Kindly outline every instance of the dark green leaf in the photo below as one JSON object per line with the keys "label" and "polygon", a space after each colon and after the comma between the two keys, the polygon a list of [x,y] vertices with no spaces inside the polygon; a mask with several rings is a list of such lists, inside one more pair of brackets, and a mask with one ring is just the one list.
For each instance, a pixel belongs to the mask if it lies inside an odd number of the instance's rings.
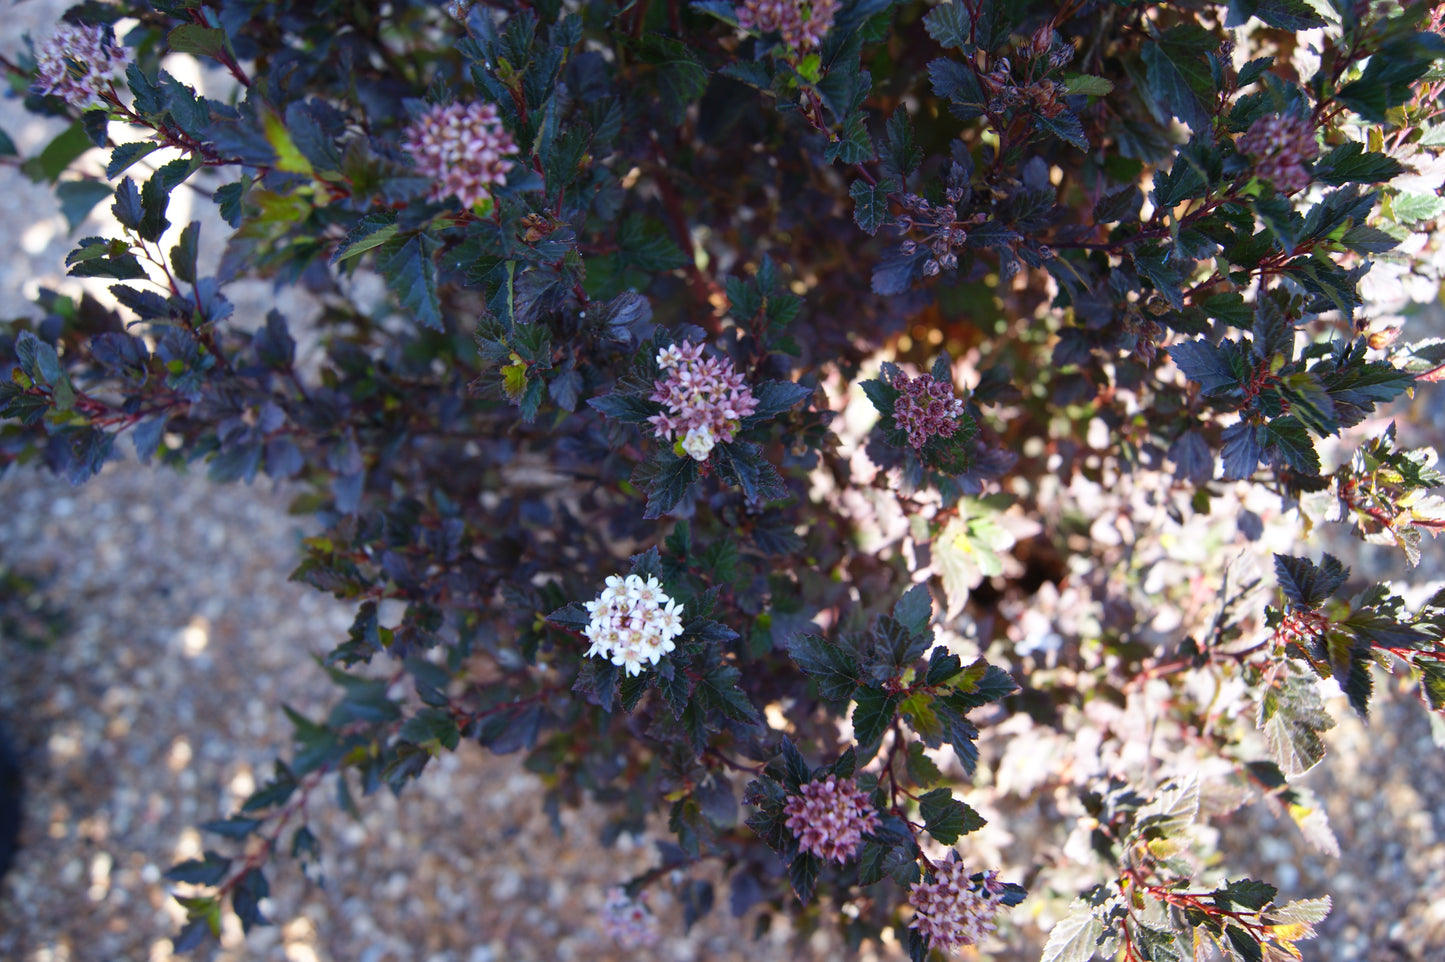
{"label": "dark green leaf", "polygon": [[412,235],[398,246],[394,242],[383,247],[378,267],[388,286],[397,297],[402,307],[406,309],[424,326],[437,331],[444,330],[437,284],[435,256],[441,244],[423,232]]}
{"label": "dark green leaf", "polygon": [[97,204],[111,196],[111,186],[103,181],[82,179],[63,182],[55,187],[56,198],[60,201],[61,210],[72,233],[77,229]]}
{"label": "dark green leaf", "polygon": [[897,184],[890,179],[885,179],[875,185],[860,179],[853,182],[850,188],[850,195],[855,202],[854,220],[857,225],[870,235],[875,235],[880,227],[889,222],[890,218],[887,195],[897,190]]}
{"label": "dark green leaf", "polygon": [[925,828],[934,839],[944,845],[953,845],[960,836],[976,831],[986,825],[986,820],[965,803],[953,798],[950,788],[942,787],[924,794],[919,800],[920,812],[925,824]]}
{"label": "dark green leaf", "polygon": [[1315,609],[1337,591],[1348,579],[1350,569],[1341,564],[1333,555],[1326,553],[1318,566],[1306,558],[1274,554],[1274,566],[1279,586],[1291,603]]}
{"label": "dark green leaf", "polygon": [[1365,152],[1363,145],[1357,142],[1348,142],[1329,151],[1316,162],[1314,168],[1315,179],[1334,186],[1350,183],[1380,183],[1388,181],[1404,172],[1404,167],[1393,158],[1383,153]]}

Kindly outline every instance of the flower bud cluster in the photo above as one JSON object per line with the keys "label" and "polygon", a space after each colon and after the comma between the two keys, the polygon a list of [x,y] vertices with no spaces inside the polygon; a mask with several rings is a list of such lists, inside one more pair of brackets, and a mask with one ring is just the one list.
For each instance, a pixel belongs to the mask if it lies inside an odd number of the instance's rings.
{"label": "flower bud cluster", "polygon": [[676,649],[674,639],[683,633],[682,607],[665,593],[657,579],[650,576],[645,580],[635,574],[624,577],[611,576],[606,579],[606,587],[597,600],[584,603],[591,617],[584,634],[592,643],[586,655],[608,658],[614,665],[625,668],[628,675],[635,676],[643,671],[643,661],[655,666],[662,655]]}
{"label": "flower bud cluster", "polygon": [[646,893],[642,893],[635,899],[629,897],[620,886],[608,889],[602,911],[601,921],[605,932],[625,948],[635,948],[651,946],[658,942],[657,920],[646,906]]}
{"label": "flower bud cluster", "polygon": [[894,406],[894,418],[898,427],[907,432],[909,444],[917,449],[922,448],[931,436],[951,437],[958,429],[965,407],[964,402],[954,395],[952,385],[935,379],[928,374],[914,378],[902,377],[897,384],[899,394]]}
{"label": "flower bud cluster", "polygon": [[936,867],[933,882],[919,881],[910,888],[909,901],[916,913],[908,926],[929,938],[931,946],[945,951],[977,943],[996,929],[995,918],[1001,906],[1003,887],[998,881],[996,872],[986,872],[982,881],[976,886],[972,883],[962,861],[952,860]]}
{"label": "flower bud cluster", "polygon": [[429,197],[436,202],[453,195],[467,208],[491,198],[490,186],[504,183],[506,173],[515,163],[508,158],[518,151],[513,139],[503,126],[496,105],[476,101],[434,106],[407,127],[403,147],[412,157],[417,170],[435,182]]}
{"label": "flower bud cluster", "polygon": [[756,411],[757,400],[729,359],[704,357],[702,346],[685,341],[659,351],[656,362],[667,374],[655,382],[650,400],[663,404],[667,410],[649,418],[657,437],[669,441],[681,437],[683,450],[697,461],[706,460],[715,444],[732,442],[742,419]]}
{"label": "flower bud cluster", "polygon": [[946,189],[944,202],[935,204],[916,194],[905,195],[900,202],[903,210],[895,222],[896,229],[904,233],[919,229],[924,235],[923,240],[905,239],[900,246],[903,255],[911,255],[921,246],[926,247],[932,256],[924,263],[923,272],[926,276],[934,276],[942,270],[954,270],[958,264],[956,250],[967,242],[967,226],[985,221],[987,214],[976,214],[967,222],[959,218],[956,205],[967,196],[963,187],[953,186]]}
{"label": "flower bud cluster", "polygon": [[1256,159],[1256,174],[1260,179],[1270,182],[1282,193],[1289,194],[1305,188],[1311,183],[1312,175],[1305,165],[1319,155],[1319,149],[1314,128],[1306,118],[1293,115],[1273,115],[1257,119],[1237,141],[1238,150]]}
{"label": "flower bud cluster", "polygon": [[129,59],[127,52],[112,39],[108,31],[101,26],[79,25],[61,22],[51,37],[36,46],[37,85],[42,94],[58,96],[72,106],[80,110],[102,109],[108,106],[105,96],[110,90],[114,79],[124,75]]}
{"label": "flower bud cluster", "polygon": [[743,0],[736,9],[739,26],[744,30],[781,33],[785,43],[794,50],[805,51],[819,47],[830,29],[839,8],[839,0]]}
{"label": "flower bud cluster", "polygon": [[786,825],[803,849],[822,859],[844,863],[854,856],[864,836],[877,830],[880,824],[878,816],[868,797],[851,778],[840,779],[831,774],[824,780],[810,782],[801,786],[799,795],[790,796],[785,803]]}

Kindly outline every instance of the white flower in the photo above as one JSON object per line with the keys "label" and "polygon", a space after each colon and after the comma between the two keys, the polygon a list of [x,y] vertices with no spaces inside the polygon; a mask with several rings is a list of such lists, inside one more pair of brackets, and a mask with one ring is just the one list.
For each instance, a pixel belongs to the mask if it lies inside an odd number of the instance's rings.
{"label": "white flower", "polygon": [[684,451],[696,460],[701,461],[706,460],[717,441],[708,425],[699,425],[689,430],[683,440],[682,445]]}
{"label": "white flower", "polygon": [[607,586],[597,600],[585,604],[591,618],[583,633],[592,643],[586,653],[587,657],[604,657],[634,676],[640,674],[645,664],[655,666],[663,655],[676,649],[675,638],[683,634],[682,607],[664,592],[659,581],[652,575],[645,580],[635,574],[624,577],[612,576],[606,580]]}
{"label": "white flower", "polygon": [[75,24],[61,22],[50,38],[36,45],[35,51],[38,87],[42,93],[58,96],[79,110],[104,109],[109,105],[105,97],[110,91],[113,79],[124,75],[129,59],[127,51],[114,42],[103,27]]}

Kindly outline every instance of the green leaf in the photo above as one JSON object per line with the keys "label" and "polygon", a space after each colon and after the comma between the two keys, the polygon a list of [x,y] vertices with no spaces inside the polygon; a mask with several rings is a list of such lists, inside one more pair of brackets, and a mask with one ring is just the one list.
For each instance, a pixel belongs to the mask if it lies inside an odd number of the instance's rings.
{"label": "green leaf", "polygon": [[707,70],[689,44],[654,33],[643,38],[642,59],[658,68],[658,81],[663,103],[673,124],[681,124],[688,104],[701,97],[707,86],[708,78]]}
{"label": "green leaf", "polygon": [[824,159],[826,163],[840,162],[846,165],[858,164],[872,160],[874,156],[873,142],[867,130],[863,112],[859,111],[852,114],[845,120],[837,137],[824,148]]}
{"label": "green leaf", "polygon": [[173,866],[164,873],[164,878],[173,882],[206,886],[218,885],[225,877],[231,864],[231,860],[211,851],[205,851],[203,859],[193,859],[182,862]]}
{"label": "green leaf", "polygon": [[1087,153],[1090,149],[1090,145],[1079,118],[1071,111],[1066,110],[1053,117],[1040,113],[1033,115],[1033,119],[1038,127],[1079,150]]}
{"label": "green leaf", "polygon": [[398,234],[396,210],[387,209],[366,214],[347,234],[332,254],[331,263],[338,263],[361,255],[366,252],[389,242]]}
{"label": "green leaf", "polygon": [[793,888],[801,902],[807,903],[811,900],[823,863],[818,857],[807,851],[800,851],[793,859],[789,866],[789,878]]}
{"label": "green leaf", "polygon": [[648,489],[648,498],[643,518],[650,519],[659,518],[671,511],[680,503],[700,475],[697,461],[689,456],[676,457],[670,449],[663,449],[654,457],[652,464],[657,470]]}
{"label": "green leaf", "polygon": [[1077,898],[1071,905],[1068,915],[1053,925],[1039,962],[1087,962],[1094,957],[1095,949],[1104,934],[1104,927],[1087,902]]}
{"label": "green leaf", "polygon": [[144,212],[139,189],[130,178],[126,176],[115,189],[116,199],[112,206],[112,211],[118,222],[127,229],[135,230],[139,228]]}
{"label": "green leaf", "polygon": [[851,699],[857,687],[858,666],[855,661],[840,648],[820,636],[812,634],[798,634],[788,638],[786,642],[787,652],[797,666],[817,684],[820,698],[838,705]]}
{"label": "green leaf", "polygon": [[1316,609],[1340,588],[1348,580],[1349,569],[1331,554],[1326,553],[1318,566],[1306,558],[1277,554],[1273,556],[1277,581],[1286,598],[1293,604]]}
{"label": "green leaf", "polygon": [[887,175],[901,184],[906,184],[908,177],[918,169],[923,159],[923,150],[916,145],[911,121],[906,108],[900,105],[889,117],[885,130],[887,145],[882,157],[882,164]]}
{"label": "green leaf", "polygon": [[195,285],[197,278],[198,238],[200,225],[199,221],[192,221],[183,230],[176,244],[171,249],[170,255],[173,270],[178,280]]}
{"label": "green leaf", "polygon": [[850,188],[850,195],[855,202],[854,220],[857,225],[870,235],[875,235],[880,227],[887,223],[890,219],[887,196],[898,189],[897,184],[890,179],[885,179],[876,184],[871,184],[861,179],[853,182]]}
{"label": "green leaf", "polygon": [[1263,437],[1267,453],[1272,451],[1276,461],[1281,461],[1295,471],[1308,475],[1318,475],[1320,468],[1319,457],[1313,442],[1301,421],[1292,415],[1274,419],[1264,426]]}
{"label": "green leaf", "polygon": [[1329,151],[1314,164],[1314,177],[1319,181],[1336,186],[1348,183],[1378,183],[1385,182],[1404,172],[1404,166],[1387,154],[1375,152],[1365,152],[1363,145],[1357,142],[1348,142]]}
{"label": "green leaf", "polygon": [[852,718],[855,738],[860,748],[859,757],[872,757],[883,735],[895,718],[900,695],[874,688],[862,688],[857,692],[855,708]]}
{"label": "green leaf", "polygon": [[1292,675],[1278,682],[1264,693],[1259,712],[1258,727],[1263,731],[1275,761],[1283,772],[1292,777],[1302,774],[1315,766],[1327,753],[1320,734],[1334,727],[1335,721],[1325,710],[1313,680],[1302,676]]}
{"label": "green leaf", "polygon": [[1411,226],[1436,219],[1445,209],[1445,199],[1435,194],[1421,194],[1401,193],[1393,199],[1391,206],[1395,219],[1403,225]]}
{"label": "green leaf", "polygon": [[406,309],[425,327],[438,331],[444,330],[437,284],[437,272],[434,258],[441,245],[438,241],[423,233],[415,233],[398,246],[394,242],[383,247],[378,266],[388,286],[397,297],[402,307]]}
{"label": "green leaf", "polygon": [[919,742],[910,742],[905,759],[905,769],[909,777],[917,787],[927,788],[943,780],[942,772],[926,753],[924,745]]}
{"label": "green leaf", "polygon": [[167,37],[167,43],[171,51],[178,53],[185,53],[210,57],[219,60],[223,59],[227,51],[226,35],[223,29],[205,27],[199,24],[183,24],[171,30]]}
{"label": "green leaf", "polygon": [[424,746],[434,742],[443,749],[452,750],[459,744],[460,736],[457,723],[449,710],[435,707],[424,707],[405,721],[396,736],[403,741]]}
{"label": "green leaf", "polygon": [[944,787],[928,792],[919,798],[920,813],[925,823],[925,828],[934,839],[944,845],[953,845],[960,836],[976,831],[986,825],[986,820],[969,806],[953,797],[950,788]]}
{"label": "green leaf", "polygon": [[686,266],[689,261],[682,251],[668,236],[661,224],[638,215],[633,215],[624,220],[618,230],[617,239],[620,260],[627,265],[649,273],[666,271]]}
{"label": "green leaf", "polygon": [[243,839],[255,832],[265,820],[235,816],[227,819],[204,822],[197,827],[202,831],[233,839]]}
{"label": "green leaf", "polygon": [[112,195],[111,185],[103,181],[82,179],[63,182],[56,186],[55,192],[63,214],[72,233],[81,225],[95,206]]}
{"label": "green leaf", "polygon": [[913,635],[923,635],[928,629],[932,614],[932,598],[926,586],[922,584],[915,584],[906,591],[895,604],[892,613],[894,619]]}
{"label": "green leaf", "polygon": [[1218,48],[1218,40],[1202,27],[1191,22],[1173,27],[1161,35],[1158,41],[1148,40],[1142,48],[1142,57],[1147,69],[1149,88],[1154,97],[1196,133],[1209,128],[1211,114],[1209,105],[1214,93],[1212,74],[1205,54]]}
{"label": "green leaf", "polygon": [[971,19],[965,4],[956,0],[950,0],[932,8],[924,17],[924,26],[930,37],[945,48],[964,50],[970,50],[974,48],[970,40]]}
{"label": "green leaf", "polygon": [[1226,886],[1211,893],[1211,898],[1220,909],[1229,910],[1238,905],[1257,912],[1273,901],[1277,893],[1276,887],[1268,883],[1248,878],[1228,882]]}
{"label": "green leaf", "polygon": [[1203,339],[1182,342],[1168,347],[1168,355],[1188,379],[1199,384],[1203,393],[1207,395],[1220,393],[1237,385],[1240,379],[1225,351]]}
{"label": "green leaf", "polygon": [[753,722],[758,720],[758,714],[746,695],[737,685],[742,675],[739,669],[730,665],[716,664],[706,670],[699,681],[695,694],[704,701],[707,707],[735,721]]}
{"label": "green leaf", "polygon": [[1341,87],[1335,96],[1365,119],[1375,123],[1387,123],[1387,110],[1406,104],[1414,95],[1414,85],[1445,52],[1445,39],[1434,34],[1421,32],[1412,34],[1387,42],[1371,55],[1364,71],[1358,79]]}
{"label": "green leaf", "polygon": [[171,224],[165,217],[168,206],[169,194],[172,187],[167,185],[163,167],[149,178],[141,190],[141,200],[143,215],[136,231],[143,240],[157,241]]}
{"label": "green leaf", "polygon": [[1256,938],[1240,926],[1231,923],[1226,925],[1225,932],[1231,947],[1242,962],[1262,962],[1263,955],[1260,943]]}
{"label": "green leaf", "polygon": [[1103,77],[1080,74],[1064,74],[1062,81],[1068,94],[1075,95],[1104,96],[1114,89],[1114,82]]}
{"label": "green leaf", "polygon": [[77,120],[48,143],[37,156],[26,161],[21,166],[21,170],[35,182],[45,181],[54,184],[70,165],[93,146],[81,121]]}

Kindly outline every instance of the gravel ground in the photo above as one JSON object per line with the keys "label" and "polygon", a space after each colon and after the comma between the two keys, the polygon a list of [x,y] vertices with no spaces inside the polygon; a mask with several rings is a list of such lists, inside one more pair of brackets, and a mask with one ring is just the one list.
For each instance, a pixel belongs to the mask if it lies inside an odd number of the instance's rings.
{"label": "gravel ground", "polygon": [[[131,461],[114,464],[82,490],[30,471],[0,479],[2,562],[39,580],[45,598],[68,614],[69,627],[52,647],[27,648],[0,637],[0,711],[27,760],[30,795],[21,861],[0,889],[0,959],[33,962],[167,959],[180,914],[159,878],[167,866],[200,850],[195,824],[228,812],[287,750],[290,730],[279,706],[319,712],[332,688],[309,656],[328,650],[351,622],[352,609],[284,578],[294,564],[301,523],[286,514],[287,491],[210,485],[205,479],[144,470]],[[541,810],[542,785],[516,762],[463,744],[398,801],[386,795],[362,801],[360,821],[350,820],[328,796],[310,806],[322,844],[324,885],[308,883],[287,859],[272,877],[271,913],[281,923],[246,940],[228,928],[219,959],[300,962],[475,962],[567,959],[764,960],[835,958],[840,948],[829,935],[798,945],[785,925],[752,942],[753,917],[734,920],[722,909],[682,936],[681,911],[662,894],[655,904],[665,936],[655,949],[622,953],[592,922],[607,886],[655,863],[650,839],[626,836],[611,850],[594,842],[608,812],[594,805],[562,813],[565,835],[558,839]],[[1341,846],[1338,860],[1311,851],[1291,824],[1253,806],[1221,826],[1227,864],[1278,883],[1287,898],[1335,894],[1335,911],[1305,957],[1326,962],[1445,959],[1445,757],[1432,741],[1429,720],[1413,696],[1383,689],[1368,728],[1335,702],[1329,758],[1304,781],[1323,799]],[[0,261],[0,306],[15,313],[40,284],[75,289],[59,277],[70,239],[48,191],[0,170],[0,213],[12,227],[13,251]],[[1445,437],[1445,408],[1436,392],[1426,392],[1409,413],[1418,444]],[[6,50],[24,27],[43,32],[64,3],[28,2],[7,11]],[[26,152],[45,142],[48,127],[0,101],[0,124]],[[1361,572],[1398,575],[1398,556],[1340,541]],[[1027,925],[1019,944],[995,959],[1037,959],[1039,934]],[[1441,543],[1419,575],[1445,578]]]}

